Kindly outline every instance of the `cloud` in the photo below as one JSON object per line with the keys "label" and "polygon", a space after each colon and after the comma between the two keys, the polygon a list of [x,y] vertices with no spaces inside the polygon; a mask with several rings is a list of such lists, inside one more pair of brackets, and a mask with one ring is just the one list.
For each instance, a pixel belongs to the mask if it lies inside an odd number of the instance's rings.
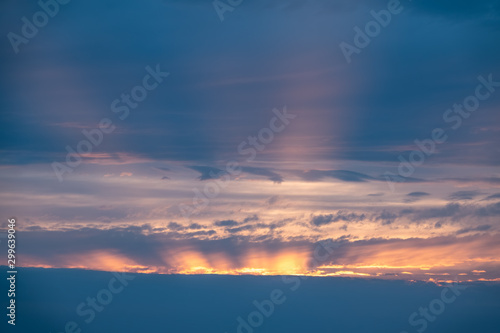
{"label": "cloud", "polygon": [[407,194],[407,198],[403,201],[409,203],[418,201],[422,199],[423,197],[431,195],[429,193],[425,192],[412,192]]}
{"label": "cloud", "polygon": [[335,215],[331,214],[325,215],[319,215],[311,217],[310,223],[315,226],[321,226],[341,221],[348,222],[356,222],[364,220],[366,218],[365,214],[347,213],[342,211],[338,211]]}
{"label": "cloud", "polygon": [[179,231],[180,230],[184,230],[184,226],[181,225],[181,224],[174,222],[170,222],[167,226],[168,229],[173,230]]}
{"label": "cloud", "polygon": [[497,193],[493,194],[483,199],[483,201],[489,200],[493,200],[500,199],[500,193]]}
{"label": "cloud", "polygon": [[[176,222],[171,222],[167,225],[167,229],[172,231],[179,232],[177,231],[195,230],[206,229],[206,227],[201,225],[197,223],[193,223],[187,226],[182,225]],[[203,235],[203,233],[199,234],[195,233],[190,234],[194,236],[199,235]],[[155,228],[156,231],[160,231],[161,228]],[[185,235],[187,234],[182,234]]]}
{"label": "cloud", "polygon": [[325,225],[331,223],[333,219],[333,215],[331,214],[327,215],[323,215],[313,216],[310,222],[312,225],[316,226],[320,226]]}
{"label": "cloud", "polygon": [[[423,208],[415,209],[413,208],[403,209],[399,211],[399,216],[409,216],[411,220],[422,222],[430,219],[443,218],[450,218],[453,220],[458,220],[466,218],[469,216],[476,218],[484,218],[500,216],[500,202],[483,206],[482,207],[475,204],[461,204],[453,202],[441,207]],[[439,221],[441,226],[442,221]]]}
{"label": "cloud", "polygon": [[434,208],[414,209],[405,209],[400,211],[400,215],[411,215],[413,220],[418,221],[426,220],[436,218],[451,217],[455,218],[464,217],[466,214],[460,214],[463,207],[457,203],[450,203],[443,207]]}
{"label": "cloud", "polygon": [[218,226],[222,226],[226,227],[231,226],[237,226],[239,223],[237,221],[231,220],[225,220],[221,221],[218,221],[214,222],[214,225]]}
{"label": "cloud", "polygon": [[477,231],[485,231],[490,230],[492,226],[490,225],[480,225],[480,226],[468,228],[465,228],[458,230],[456,234],[458,235],[472,232]]}
{"label": "cloud", "polygon": [[412,193],[408,193],[407,196],[414,197],[418,197],[429,196],[430,194],[426,192],[410,192]]}
{"label": "cloud", "polygon": [[475,198],[477,196],[481,194],[479,191],[458,191],[451,194],[450,193],[449,199],[452,200],[471,200]]}
{"label": "cloud", "polygon": [[212,236],[217,234],[218,233],[214,230],[209,230],[205,231],[201,231],[191,232],[183,234],[183,237],[189,238],[193,237],[204,236]]}
{"label": "cloud", "polygon": [[500,216],[500,202],[496,202],[498,203],[491,204],[484,207],[479,208],[475,211],[474,215],[478,217],[487,217]]}
{"label": "cloud", "polygon": [[[478,75],[486,75],[498,67],[498,1],[413,1],[395,27],[389,28],[348,66],[337,45],[342,41],[353,43],[353,24],[366,24],[371,9],[380,11],[388,2],[310,0],[288,1],[285,11],[281,1],[272,1],[281,10],[267,10],[256,26],[252,1],[227,14],[223,29],[209,1],[198,0],[199,7],[184,1],[159,11],[157,5],[126,1],[115,7],[103,2],[83,2],[63,20],[51,20],[51,28],[23,47],[20,57],[11,52],[1,52],[3,109],[16,112],[4,112],[0,123],[2,211],[25,217],[44,227],[81,229],[73,232],[30,234],[24,243],[39,260],[57,261],[61,253],[112,249],[142,261],[166,248],[171,251],[191,246],[208,257],[217,251],[229,254],[231,262],[238,262],[240,249],[283,249],[290,245],[272,239],[328,237],[330,230],[311,227],[348,225],[354,237],[366,237],[366,232],[385,237],[428,237],[452,227],[444,224],[453,219],[484,219],[493,226],[500,209],[497,205],[475,206],[458,201],[443,207],[437,200],[426,207],[397,212],[398,201],[429,197],[404,194],[416,190],[447,194],[480,182],[479,189],[494,188],[500,181],[493,171],[499,165],[498,134],[497,90],[490,101],[481,102],[480,117],[464,118],[460,133],[435,149],[439,152],[417,168],[418,179],[387,176],[405,189],[374,198],[364,194],[387,190],[384,174],[387,168],[396,173],[400,153],[408,158],[416,140],[426,140],[435,126],[450,126],[440,119],[445,110],[475,91]],[[238,143],[269,124],[272,108],[283,104],[293,105],[298,118],[258,155],[252,166],[243,168],[244,177],[211,202],[210,208],[188,222],[173,222],[168,214],[181,198],[192,202],[192,178],[215,179],[224,174],[221,162],[238,157]],[[44,126],[52,123],[96,125],[94,121],[108,116],[117,127],[64,183],[53,182],[50,165],[53,161],[65,162],[67,145],[75,146],[83,138],[81,126]],[[143,79],[145,66],[158,63],[173,74],[122,122],[109,108],[110,103]],[[272,215],[301,222],[265,235],[264,222]],[[105,228],[113,228],[113,224],[140,224],[146,221],[156,224],[155,228],[115,229],[108,232],[84,229],[99,223]],[[19,15],[5,14],[0,25],[7,31],[32,9],[22,6]],[[174,182],[156,182],[164,175],[174,178],[170,166],[190,165]],[[353,228],[348,222],[361,220],[363,209],[375,228]],[[272,209],[259,210],[259,220],[247,220],[267,197]],[[279,183],[288,181],[288,174],[296,179],[281,186],[250,181],[256,178]],[[142,37],[154,32],[163,38],[130,38],[129,30]],[[154,179],[143,177],[155,166],[160,166]],[[400,230],[379,227],[397,220]],[[237,224],[214,227],[213,221],[232,221]],[[329,6],[330,11],[317,11],[311,3]],[[449,59],[461,59],[463,67],[450,65]],[[116,177],[124,170],[139,177]],[[332,180],[344,184],[304,184]],[[124,20],[122,13],[135,13],[133,20]],[[422,226],[406,225],[408,221],[422,221]],[[116,208],[102,211],[98,208],[104,204]],[[253,38],[245,38],[251,25]],[[228,228],[236,229],[226,240]],[[449,181],[434,178],[445,174]],[[21,2],[10,1],[14,9]],[[336,212],[341,208],[355,212]],[[83,24],[91,16],[92,24]],[[418,189],[408,186],[418,182]]]}
{"label": "cloud", "polygon": [[259,220],[259,218],[255,213],[254,215],[247,217],[243,220],[243,223],[252,222],[250,221],[255,221]]}
{"label": "cloud", "polygon": [[397,183],[413,183],[428,182],[428,180],[420,179],[421,178],[408,177],[392,174],[386,174],[379,176],[377,180],[382,181]]}
{"label": "cloud", "polygon": [[242,226],[234,228],[230,228],[226,229],[227,232],[232,233],[238,233],[242,231],[252,231],[258,229],[265,229],[267,228],[272,230],[275,229],[275,225],[271,224],[257,223],[258,224],[254,224]]}
{"label": "cloud", "polygon": [[274,204],[280,200],[280,196],[276,195],[271,197],[270,197],[267,199],[266,199],[265,203],[270,206],[274,205]]}
{"label": "cloud", "polygon": [[386,210],[385,209],[382,213],[375,217],[375,220],[378,221],[382,221],[382,225],[385,225],[392,224],[398,216],[399,215],[390,212]]}
{"label": "cloud", "polygon": [[283,177],[270,169],[266,168],[246,167],[241,167],[242,172],[243,172],[255,175],[267,177],[267,178],[275,183],[282,183],[284,179],[283,178]]}
{"label": "cloud", "polygon": [[[105,253],[167,273],[177,272],[182,268],[198,266],[204,260],[208,266],[213,259],[223,260],[225,269],[246,267],[248,258],[255,260],[255,253],[260,253],[263,258],[272,258],[284,253],[294,258],[300,257],[308,260],[312,259],[312,253],[317,248],[318,240],[292,239],[277,239],[265,234],[258,237],[237,235],[240,232],[251,232],[258,229],[271,229],[274,225],[259,224],[227,229],[229,237],[221,237],[214,229],[188,233],[154,231],[150,225],[121,228],[102,229],[86,228],[64,231],[24,230],[25,244],[22,255],[25,265],[42,264],[57,267],[79,266],[86,267],[91,263],[93,269],[102,269],[98,264],[87,260],[89,254]],[[333,250],[321,264],[328,265],[347,265],[352,270],[363,272],[364,268],[355,268],[377,265],[381,268],[373,268],[371,273],[399,273],[398,267],[405,266],[405,272],[413,266],[414,278],[427,280],[420,267],[430,267],[434,270],[449,272],[462,272],[466,270],[492,268],[487,270],[494,278],[498,271],[498,264],[490,260],[497,257],[500,242],[498,235],[466,235],[474,231],[488,231],[488,226],[481,226],[460,231],[461,237],[443,237],[392,239],[376,238],[355,240],[346,235],[332,242]],[[326,272],[331,272],[330,268],[325,268]],[[277,266],[282,265],[278,259]],[[94,240],[89,244],[88,239]],[[412,253],[411,259],[407,254]]]}
{"label": "cloud", "polygon": [[199,230],[197,229],[202,229],[207,228],[197,223],[193,223],[191,224],[186,228],[190,229]]}
{"label": "cloud", "polygon": [[[244,166],[240,168],[241,172],[253,175],[266,177],[275,183],[282,183],[284,180],[282,176],[268,168],[246,167]],[[224,170],[215,167],[203,166],[189,166],[187,167],[198,172],[201,174],[199,178],[201,181],[213,179],[217,179],[229,173]]]}
{"label": "cloud", "polygon": [[200,173],[199,180],[201,181],[213,179],[217,179],[226,174],[227,174],[227,172],[223,170],[214,167],[204,166],[188,166],[188,169],[189,168],[196,171]]}
{"label": "cloud", "polygon": [[[163,174],[167,173],[165,172],[169,172],[172,171],[168,168],[164,167],[153,167],[152,169],[156,170]],[[165,175],[163,175],[161,179],[162,180],[170,180],[170,177],[169,177]]]}
{"label": "cloud", "polygon": [[340,221],[351,222],[356,222],[364,220],[366,217],[366,215],[364,214],[349,213],[345,213],[341,211],[339,211],[333,221],[334,222]]}
{"label": "cloud", "polygon": [[460,177],[456,177],[452,178],[443,178],[438,180],[447,181],[452,181],[460,183],[477,183],[496,184],[500,184],[500,177],[470,177],[466,178]]}
{"label": "cloud", "polygon": [[[317,150],[330,160],[363,161],[371,160],[396,162],[400,147],[428,134],[428,116],[437,112],[431,105],[443,106],[444,101],[452,101],[477,74],[495,66],[498,55],[494,34],[484,33],[496,28],[497,1],[471,1],[467,4],[448,1],[413,2],[399,33],[387,35],[387,43],[398,44],[406,41],[404,30],[427,25],[415,12],[434,13],[428,20],[439,25],[442,14],[460,13],[474,17],[473,25],[462,19],[433,31],[418,28],[419,34],[396,50],[385,48],[386,54],[375,53],[370,57],[359,56],[359,68],[347,67],[338,47],[334,57],[321,57],[329,45],[352,40],[352,22],[365,22],[361,18],[368,10],[386,7],[387,1],[287,1],[287,11],[269,11],[254,39],[243,41],[237,37],[245,33],[252,16],[247,14],[233,27],[234,31],[221,31],[214,10],[206,10],[205,4],[173,6],[165,13],[153,6],[125,3],[119,9],[92,2],[80,9],[91,14],[94,10],[104,13],[89,31],[80,31],[80,18],[70,13],[65,28],[74,41],[64,36],[37,36],[38,53],[43,61],[26,64],[19,58],[6,55],[2,59],[6,69],[6,95],[10,97],[8,108],[22,104],[24,99],[38,101],[15,114],[6,114],[2,122],[5,135],[18,131],[15,140],[6,141],[2,161],[12,163],[51,162],[57,154],[63,161],[65,152],[57,142],[62,139],[66,145],[81,140],[82,134],[70,128],[39,126],[34,117],[47,123],[92,124],[104,114],[101,98],[109,102],[118,97],[116,93],[142,76],[143,65],[152,61],[151,50],[155,50],[162,65],[176,67],[184,74],[173,76],[147,97],[148,113],[133,110],[136,115],[123,122],[113,117],[119,127],[99,150],[109,154],[119,151],[141,154],[150,161],[182,161],[192,164],[215,163],[220,156],[235,155],[243,133],[252,133],[262,127],[263,105],[268,109],[279,100],[289,101],[307,109],[307,121],[314,125],[309,133],[293,131],[285,134],[296,142],[310,140],[306,152],[315,156]],[[147,35],[153,30],[166,33],[174,27],[186,29],[195,23],[204,28],[198,30],[184,30],[186,34],[169,34],[165,41],[143,38],[133,40],[133,51],[124,55],[122,44],[130,41],[123,27],[133,28],[140,35]],[[292,7],[304,21],[302,30],[282,45],[272,44],[277,36],[265,33],[277,26],[276,35],[295,29],[296,21],[289,11]],[[113,25],[103,18],[120,11],[137,13],[141,19],[131,22],[114,21]],[[469,60],[459,72],[441,64],[453,54],[460,54]],[[209,83],[262,77],[285,78],[278,86],[275,80],[247,81],[222,87],[209,86]],[[277,160],[282,147],[277,141],[260,153]],[[445,160],[466,159],[451,146],[443,146]],[[367,176],[332,173],[332,177],[348,181],[368,181]],[[328,14],[325,28],[319,34],[310,23]],[[339,100],[345,109],[352,110],[352,119],[338,117]],[[436,88],[452,80],[461,83],[436,95]],[[416,61],[411,55],[422,49],[429,50],[429,58]],[[83,54],[81,59],[66,57],[64,61],[55,61],[60,53]],[[221,61],[221,55],[229,55],[247,66]],[[483,112],[483,123],[493,124],[495,114]],[[199,46],[199,51],[192,59],[187,41]],[[306,76],[306,80],[296,80],[294,73],[327,73]],[[34,84],[24,87],[22,97],[17,92],[24,79]],[[199,42],[219,33],[222,37],[207,44]],[[474,140],[467,128],[463,129],[465,141]],[[402,117],[401,105],[410,106],[411,110]],[[253,51],[265,47],[272,57]],[[179,45],[178,52],[170,52],[166,45]],[[5,28],[18,23],[13,19],[6,19]],[[23,51],[28,57],[36,52],[28,47]],[[318,5],[331,10],[319,12],[313,9]],[[238,6],[238,12],[248,10],[249,6]],[[488,25],[483,24],[482,16],[489,17]],[[107,45],[106,53],[95,45]],[[483,133],[477,140],[489,142]],[[281,9],[284,2],[274,1]],[[353,119],[359,119],[353,131]],[[202,175],[201,179],[211,179],[210,175]],[[271,6],[262,0],[261,6]],[[144,134],[151,133],[154,141]],[[57,45],[66,45],[64,51]]]}
{"label": "cloud", "polygon": [[369,180],[375,180],[377,179],[368,175],[357,172],[345,170],[310,170],[305,172],[300,175],[304,180],[311,181],[318,181],[324,178],[332,178],[348,182],[365,182]]}

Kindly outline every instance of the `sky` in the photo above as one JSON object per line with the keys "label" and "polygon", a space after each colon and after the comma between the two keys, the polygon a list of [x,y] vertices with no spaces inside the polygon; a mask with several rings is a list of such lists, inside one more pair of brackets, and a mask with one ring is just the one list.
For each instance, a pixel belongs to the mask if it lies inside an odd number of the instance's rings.
{"label": "sky", "polygon": [[17,218],[19,266],[169,274],[290,275],[337,276],[414,281],[500,281],[500,120],[498,110],[500,103],[500,1],[337,1],[316,0],[244,1],[234,6],[203,1],[72,1],[60,5],[35,32],[28,25],[42,8],[35,2],[7,0],[0,5],[0,27],[6,37],[1,39],[0,60],[0,224],[5,230],[8,218]]}

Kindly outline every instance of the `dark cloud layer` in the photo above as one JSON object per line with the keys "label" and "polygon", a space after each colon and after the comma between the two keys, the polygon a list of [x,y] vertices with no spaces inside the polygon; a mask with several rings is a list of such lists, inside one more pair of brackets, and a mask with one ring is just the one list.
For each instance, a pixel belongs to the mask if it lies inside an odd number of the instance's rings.
{"label": "dark cloud layer", "polygon": [[494,194],[493,194],[489,196],[488,196],[482,200],[495,200],[500,199],[500,193],[496,193]]}
{"label": "dark cloud layer", "polygon": [[449,198],[452,200],[471,200],[480,195],[481,193],[478,191],[458,191],[451,194],[450,194]]}
{"label": "dark cloud layer", "polygon": [[485,231],[490,230],[492,226],[490,225],[482,225],[480,226],[476,226],[478,227],[459,229],[461,230],[457,231],[457,235],[468,233],[476,231]]}
{"label": "dark cloud layer", "polygon": [[365,214],[358,214],[356,213],[339,211],[335,214],[321,215],[313,216],[309,222],[314,226],[321,226],[341,221],[346,222],[356,222],[364,220],[366,218]]}
{"label": "dark cloud layer", "polygon": [[[156,160],[179,160],[194,164],[213,163],[219,159],[238,157],[238,146],[245,138],[268,124],[272,108],[288,103],[305,120],[277,136],[295,137],[294,144],[316,158],[356,161],[387,161],[397,163],[399,154],[406,154],[416,147],[406,150],[398,147],[412,145],[415,139],[425,139],[436,126],[445,126],[438,115],[474,91],[478,75],[492,74],[498,79],[499,1],[418,1],[407,3],[401,19],[395,20],[348,66],[337,45],[342,41],[352,42],[354,25],[363,25],[369,17],[369,11],[387,7],[387,1],[318,1],[259,1],[241,5],[221,24],[211,2],[156,1],[148,4],[123,2],[118,5],[92,1],[64,7],[63,19],[54,19],[16,55],[6,37],[2,42],[2,110],[1,128],[2,164],[50,163],[55,160],[65,160],[65,145],[75,146],[82,139],[81,128],[94,128],[102,117],[110,117],[118,128],[96,150],[102,153],[126,152]],[[465,164],[491,165],[499,162],[494,144],[498,139],[494,109],[499,97],[493,97],[481,105],[480,116],[464,120],[459,136],[450,137],[450,144],[440,146],[440,154],[433,156],[432,160]],[[121,122],[110,109],[111,102],[142,81],[145,66],[158,64],[172,74]],[[36,5],[7,2],[2,5],[2,30],[20,32],[20,18],[37,9]],[[343,171],[305,172],[304,178],[314,180],[327,177],[356,182],[369,181],[371,176]],[[273,141],[267,150],[259,152],[259,158],[273,160],[278,158],[280,149]],[[281,176],[255,169],[247,171],[281,182]],[[204,180],[211,176],[201,172]],[[262,17],[257,26],[255,17]]]}

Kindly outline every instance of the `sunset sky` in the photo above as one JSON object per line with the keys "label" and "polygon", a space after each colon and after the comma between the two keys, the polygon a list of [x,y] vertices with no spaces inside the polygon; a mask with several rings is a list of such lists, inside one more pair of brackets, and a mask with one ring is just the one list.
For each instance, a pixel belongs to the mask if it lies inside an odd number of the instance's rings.
{"label": "sunset sky", "polygon": [[[19,266],[147,273],[347,276],[352,277],[426,281],[500,281],[500,36],[500,1],[400,1],[400,9],[370,42],[347,60],[340,43],[355,45],[356,29],[375,19],[370,13],[388,9],[388,1],[343,0],[245,1],[219,17],[211,1],[70,1],[32,38],[14,48],[7,37],[1,43],[0,220],[4,229],[10,216],[17,219]],[[0,31],[21,34],[22,16],[30,17],[39,9],[38,4],[9,0],[0,4]],[[318,246],[332,250],[323,261],[313,260]],[[68,150],[84,151],[68,161]],[[139,102],[129,99],[147,92]]]}

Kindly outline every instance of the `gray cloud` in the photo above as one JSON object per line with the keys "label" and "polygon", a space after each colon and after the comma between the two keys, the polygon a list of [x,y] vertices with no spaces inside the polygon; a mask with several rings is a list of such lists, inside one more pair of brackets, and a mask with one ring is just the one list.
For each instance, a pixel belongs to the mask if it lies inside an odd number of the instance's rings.
{"label": "gray cloud", "polygon": [[370,180],[375,180],[377,179],[368,175],[356,172],[345,170],[310,170],[305,172],[300,175],[304,180],[311,181],[318,181],[324,178],[332,178],[348,182],[364,182]]}
{"label": "gray cloud", "polygon": [[381,192],[379,193],[366,194],[368,195],[366,196],[376,197],[380,196],[384,196],[385,194]]}
{"label": "gray cloud", "polygon": [[322,215],[313,216],[310,221],[311,224],[315,226],[321,226],[341,221],[348,222],[356,222],[364,220],[366,218],[365,214],[347,213],[342,211],[338,211],[334,216],[334,214]]}
{"label": "gray cloud", "polygon": [[265,201],[267,205],[271,206],[272,205],[273,205],[280,200],[280,197],[276,195],[271,197],[270,197]]}
{"label": "gray cloud", "polygon": [[490,225],[482,225],[480,226],[468,228],[465,228],[458,230],[456,234],[458,235],[472,232],[477,231],[485,231],[490,230],[492,226]]}
{"label": "gray cloud", "polygon": [[450,193],[449,199],[452,200],[471,200],[481,194],[479,191],[458,191],[451,194]]}
{"label": "gray cloud", "polygon": [[483,199],[485,201],[489,200],[493,200],[500,199],[500,193],[496,193],[491,195]]}
{"label": "gray cloud", "polygon": [[256,223],[258,224],[252,224],[238,227],[234,228],[227,228],[226,231],[233,234],[238,233],[244,231],[253,231],[259,229],[268,229],[272,230],[276,228],[276,225],[272,224]]}
{"label": "gray cloud", "polygon": [[413,209],[405,209],[400,211],[400,215],[410,215],[413,220],[420,221],[436,218],[450,217],[457,218],[465,216],[460,214],[462,207],[459,203],[450,203],[445,206],[437,208]]}
{"label": "gray cloud", "polygon": [[181,224],[174,222],[170,222],[167,226],[168,229],[177,231],[186,229]]}
{"label": "gray cloud", "polygon": [[237,221],[231,220],[225,220],[221,221],[218,221],[214,222],[214,225],[219,226],[225,226],[223,227],[232,226],[237,226],[239,223]]}
{"label": "gray cloud", "polygon": [[204,181],[204,180],[217,179],[228,173],[225,171],[214,167],[204,166],[188,166],[188,169],[189,168],[196,171],[200,173],[199,180]]}
{"label": "gray cloud", "polygon": [[391,224],[395,221],[398,216],[398,215],[385,210],[377,216],[375,218],[376,221],[382,221],[382,225],[386,225]]}
{"label": "gray cloud", "polygon": [[407,196],[414,197],[418,197],[429,196],[430,194],[426,192],[410,192],[412,193],[408,193]]}
{"label": "gray cloud", "polygon": [[412,192],[407,194],[407,198],[403,201],[409,203],[410,203],[418,201],[422,199],[423,197],[431,195],[429,193],[425,192]]}
{"label": "gray cloud", "polygon": [[476,210],[474,215],[478,217],[489,217],[500,216],[500,202],[496,202],[498,203],[491,204],[484,207],[479,208]]}
{"label": "gray cloud", "polygon": [[241,167],[242,172],[243,172],[255,175],[267,177],[267,178],[275,183],[282,183],[283,181],[283,177],[270,169],[266,168],[245,167]]}
{"label": "gray cloud", "polygon": [[255,213],[254,215],[246,217],[243,221],[243,223],[245,223],[253,221],[258,221],[259,219],[259,218]]}
{"label": "gray cloud", "polygon": [[325,225],[331,223],[333,219],[333,215],[331,214],[327,215],[320,215],[312,217],[311,221],[310,221],[312,225],[316,226],[320,226]]}

